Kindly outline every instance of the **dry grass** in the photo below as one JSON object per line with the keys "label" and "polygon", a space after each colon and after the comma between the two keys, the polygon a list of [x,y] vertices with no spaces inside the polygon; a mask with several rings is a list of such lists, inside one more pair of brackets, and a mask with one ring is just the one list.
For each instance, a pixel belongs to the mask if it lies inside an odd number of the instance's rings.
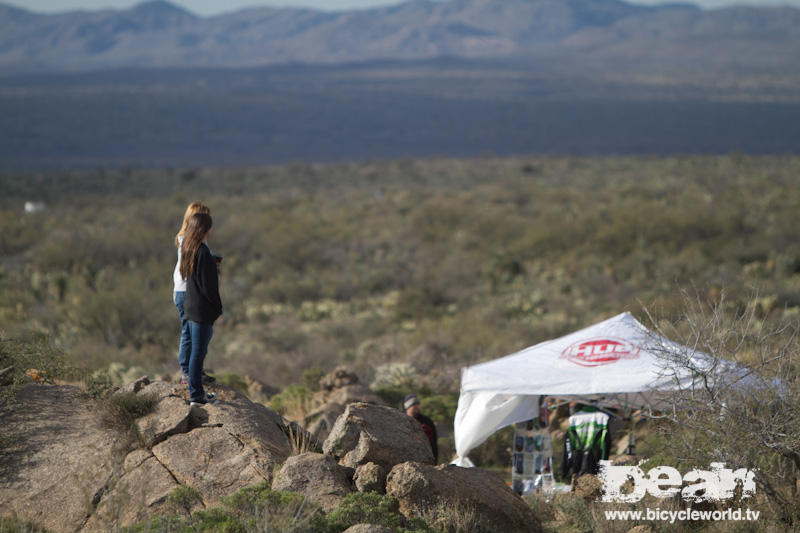
{"label": "dry grass", "polygon": [[298,455],[309,452],[316,452],[320,451],[320,446],[316,439],[306,430],[294,422],[291,422],[286,425],[286,432],[292,448],[291,455]]}

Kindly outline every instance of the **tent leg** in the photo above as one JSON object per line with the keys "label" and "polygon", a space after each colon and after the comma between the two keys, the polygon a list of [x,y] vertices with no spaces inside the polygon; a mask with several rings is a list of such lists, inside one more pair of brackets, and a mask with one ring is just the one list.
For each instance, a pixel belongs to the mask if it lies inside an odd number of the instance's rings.
{"label": "tent leg", "polygon": [[635,455],[635,418],[631,412],[630,417],[631,424],[628,441],[628,446],[626,450],[626,455]]}

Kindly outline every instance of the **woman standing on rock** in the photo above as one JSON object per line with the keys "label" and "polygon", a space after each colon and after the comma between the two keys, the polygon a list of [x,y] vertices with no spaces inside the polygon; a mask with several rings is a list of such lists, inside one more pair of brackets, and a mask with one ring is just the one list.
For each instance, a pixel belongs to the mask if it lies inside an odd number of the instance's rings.
{"label": "woman standing on rock", "polygon": [[213,334],[213,324],[222,313],[222,305],[218,288],[218,271],[217,260],[211,253],[206,241],[212,229],[212,217],[206,213],[196,213],[190,216],[181,245],[180,274],[186,281],[186,291],[184,303],[184,313],[189,325],[191,347],[188,365],[188,381],[191,400],[191,405],[203,405],[209,403],[216,403],[215,394],[203,391],[203,366],[209,343]]}
{"label": "woman standing on rock", "polygon": [[[184,304],[186,289],[186,281],[180,272],[181,254],[181,245],[191,216],[197,213],[210,214],[210,208],[202,202],[196,201],[188,205],[185,212],[182,225],[175,238],[175,245],[177,249],[177,261],[173,272],[174,290],[174,303],[178,311],[181,327],[178,357],[181,371],[181,384],[188,385],[188,378],[189,358],[192,346],[188,321],[184,314]],[[204,382],[215,379],[210,376],[204,376]]]}

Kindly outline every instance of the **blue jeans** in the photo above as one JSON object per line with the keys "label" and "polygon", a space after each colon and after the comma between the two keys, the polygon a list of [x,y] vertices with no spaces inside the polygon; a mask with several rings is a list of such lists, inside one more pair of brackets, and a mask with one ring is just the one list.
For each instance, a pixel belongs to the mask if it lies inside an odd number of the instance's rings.
{"label": "blue jeans", "polygon": [[178,355],[180,368],[183,375],[188,375],[189,369],[189,360],[192,347],[192,343],[188,321],[184,315],[184,306],[185,292],[174,292],[174,302],[178,311],[181,325],[181,332]]}
{"label": "blue jeans", "polygon": [[202,384],[202,378],[204,361],[208,350],[208,346],[213,334],[213,326],[198,323],[192,321],[188,321],[191,339],[191,351],[189,361],[188,373],[189,379],[189,388],[191,400],[197,400],[203,398],[205,394]]}

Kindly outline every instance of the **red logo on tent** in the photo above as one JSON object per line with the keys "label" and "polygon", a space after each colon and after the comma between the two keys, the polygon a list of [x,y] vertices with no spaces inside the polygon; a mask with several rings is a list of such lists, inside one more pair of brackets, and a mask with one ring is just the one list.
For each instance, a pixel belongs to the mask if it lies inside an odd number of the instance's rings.
{"label": "red logo on tent", "polygon": [[572,362],[582,366],[591,367],[615,363],[621,359],[638,359],[640,348],[623,339],[610,338],[596,338],[580,341],[573,344],[566,348],[561,354],[561,358],[566,358]]}

